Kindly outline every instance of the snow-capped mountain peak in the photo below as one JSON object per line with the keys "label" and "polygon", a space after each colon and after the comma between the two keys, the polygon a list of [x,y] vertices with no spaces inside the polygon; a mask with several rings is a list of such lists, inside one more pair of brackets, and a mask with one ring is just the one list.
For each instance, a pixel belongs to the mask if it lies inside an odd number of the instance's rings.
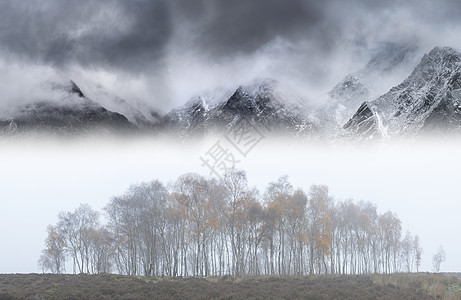
{"label": "snow-capped mountain peak", "polygon": [[299,134],[313,131],[316,127],[305,113],[305,109],[301,103],[296,103],[295,99],[287,99],[290,97],[284,97],[285,93],[279,89],[278,83],[274,80],[270,79],[264,79],[262,80],[256,80],[247,85],[240,85],[229,97],[223,97],[220,101],[208,102],[202,97],[196,97],[191,100],[181,107],[173,110],[165,116],[164,126],[179,132],[180,136],[198,135],[227,130],[243,118],[256,126],[261,126],[264,128],[276,131],[289,132]]}
{"label": "snow-capped mountain peak", "polygon": [[383,125],[388,127],[388,135],[414,135],[422,132],[434,130],[452,130],[461,128],[461,53],[450,47],[436,47],[423,57],[418,65],[408,78],[385,94],[373,101],[363,103],[361,107],[344,127],[362,137],[381,136],[378,126],[378,115],[382,120]]}
{"label": "snow-capped mountain peak", "polygon": [[[417,48],[413,46],[401,45],[390,43],[383,43],[373,50],[371,58],[363,68],[356,72],[348,75],[329,91],[328,96],[328,100],[324,108],[324,115],[334,116],[334,120],[329,120],[337,127],[341,127],[358,110],[362,103],[372,100],[391,88],[393,84],[398,84],[401,73],[406,75],[418,64],[415,60],[417,52]],[[402,76],[401,80],[405,79]],[[398,81],[395,81],[396,77]]]}

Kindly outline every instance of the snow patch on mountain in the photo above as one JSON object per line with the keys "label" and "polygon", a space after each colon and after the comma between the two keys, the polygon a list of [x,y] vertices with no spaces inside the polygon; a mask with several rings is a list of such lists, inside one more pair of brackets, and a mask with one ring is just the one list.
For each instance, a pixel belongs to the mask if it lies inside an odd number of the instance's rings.
{"label": "snow patch on mountain", "polygon": [[[386,135],[393,136],[398,135],[413,136],[423,132],[434,130],[453,131],[461,128],[461,53],[452,48],[446,47],[442,48],[436,47],[422,58],[419,64],[408,78],[385,94],[373,101],[365,102],[362,106],[368,107],[369,111],[360,110],[348,121],[344,127],[359,136],[366,138],[374,136],[382,137]],[[387,128],[385,134],[380,130],[380,126]],[[363,124],[367,124],[367,130],[363,131]],[[382,122],[381,126],[378,121],[378,116]]]}
{"label": "snow patch on mountain", "polygon": [[259,126],[273,132],[283,132],[298,135],[304,135],[316,130],[314,114],[309,115],[309,106],[304,103],[303,98],[288,88],[271,79],[258,79],[249,84],[240,86],[232,93],[227,92],[218,96],[212,95],[194,97],[184,105],[168,113],[164,119],[164,127],[178,133],[181,136],[199,136],[228,130],[243,118],[255,126]]}
{"label": "snow patch on mountain", "polygon": [[335,116],[332,120],[337,129],[341,128],[360,106],[364,102],[374,99],[389,89],[403,80],[407,75],[416,65],[417,50],[416,46],[399,45],[391,43],[384,43],[372,51],[372,57],[364,68],[354,73],[348,75],[331,90],[329,91],[326,105],[324,109],[326,115]]}

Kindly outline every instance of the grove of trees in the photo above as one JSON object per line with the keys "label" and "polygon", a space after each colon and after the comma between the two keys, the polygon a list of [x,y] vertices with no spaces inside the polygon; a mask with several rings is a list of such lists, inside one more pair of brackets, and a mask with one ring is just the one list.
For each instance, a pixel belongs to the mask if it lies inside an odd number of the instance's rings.
{"label": "grove of trees", "polygon": [[249,186],[245,172],[233,169],[220,180],[204,177],[197,174],[184,174],[168,187],[156,179],[151,182],[132,185],[123,195],[112,198],[102,212],[95,211],[88,204],[83,204],[74,211],[59,213],[57,224],[48,226],[45,247],[39,260],[39,265],[44,272],[60,273],[66,272],[65,265],[72,265],[72,273],[115,273],[131,275],[160,276],[205,276],[278,274],[351,274],[405,272],[419,271],[422,251],[418,237],[407,233],[403,236],[401,222],[393,212],[379,213],[375,205],[368,202],[334,201],[325,185],[312,185],[307,192],[293,187],[286,175],[271,183],[262,194],[256,189]]}

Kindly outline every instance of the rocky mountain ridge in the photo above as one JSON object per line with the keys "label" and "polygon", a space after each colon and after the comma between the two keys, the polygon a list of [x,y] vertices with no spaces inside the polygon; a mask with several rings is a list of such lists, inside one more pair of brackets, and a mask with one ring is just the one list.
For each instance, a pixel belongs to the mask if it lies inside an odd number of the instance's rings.
{"label": "rocky mountain ridge", "polygon": [[389,45],[374,55],[367,65],[358,72],[349,74],[328,93],[329,100],[323,107],[313,106],[309,100],[298,95],[282,84],[271,79],[258,80],[240,86],[233,91],[211,95],[206,94],[192,98],[189,102],[163,115],[133,105],[121,98],[104,95],[108,100],[104,106],[86,97],[84,92],[72,81],[52,85],[52,90],[59,94],[58,100],[42,100],[20,106],[8,117],[0,119],[0,135],[7,135],[35,131],[47,131],[68,134],[83,133],[95,131],[142,133],[154,134],[161,132],[182,138],[206,136],[210,134],[227,131],[243,119],[256,128],[264,129],[269,135],[280,135],[298,138],[316,138],[335,139],[339,137],[363,140],[385,139],[396,136],[415,136],[427,132],[450,132],[461,131],[461,53],[454,49],[436,47],[422,58],[410,76],[380,96],[372,98],[373,81],[387,76],[411,60],[415,52],[414,48]]}
{"label": "rocky mountain ridge", "polygon": [[458,131],[461,127],[461,53],[451,48],[446,47],[442,48],[436,47],[422,58],[420,62],[409,77],[386,93],[375,100],[364,102],[350,120],[345,124],[344,128],[355,135],[364,139],[385,138],[396,136],[410,136],[437,131],[449,132]]}
{"label": "rocky mountain ridge", "polygon": [[196,98],[177,109],[173,110],[164,117],[163,126],[180,134],[182,136],[195,135],[202,136],[211,133],[227,130],[236,124],[239,120],[244,119],[251,124],[265,129],[273,134],[287,134],[299,136],[304,136],[316,133],[319,129],[309,115],[308,109],[300,102],[287,102],[287,97],[283,97],[278,89],[278,83],[273,80],[267,79],[254,82],[250,85],[238,87],[230,97],[221,99],[210,104],[205,98],[201,97]]}
{"label": "rocky mountain ridge", "polygon": [[53,84],[52,89],[63,95],[58,101],[52,101],[44,99],[40,101],[25,104],[16,108],[11,116],[0,121],[0,133],[9,135],[14,134],[22,134],[32,132],[43,132],[57,134],[77,134],[93,132],[120,132],[131,131],[136,128],[126,117],[121,114],[110,111],[101,106],[93,100],[87,98],[82,91],[72,80],[64,84]]}

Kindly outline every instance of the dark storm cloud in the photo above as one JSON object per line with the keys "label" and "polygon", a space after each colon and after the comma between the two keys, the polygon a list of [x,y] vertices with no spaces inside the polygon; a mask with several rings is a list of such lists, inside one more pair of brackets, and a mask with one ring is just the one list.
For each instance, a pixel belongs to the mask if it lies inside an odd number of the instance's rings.
{"label": "dark storm cloud", "polygon": [[139,0],[127,1],[95,0],[91,1],[71,0],[21,1],[5,0],[0,2],[0,47],[8,54],[35,61],[39,61],[58,66],[76,63],[84,66],[111,67],[132,70],[145,69],[162,60],[167,45],[175,29],[181,29],[182,24],[181,20],[187,20],[193,29],[194,41],[183,46],[196,48],[216,57],[255,52],[276,37],[294,41],[299,38],[316,38],[316,44],[322,47],[331,43],[331,35],[327,34],[335,26],[334,22],[322,28],[325,3],[321,1],[291,0],[287,1],[273,0],[236,0],[228,1],[194,0]]}
{"label": "dark storm cloud", "polygon": [[68,0],[26,1],[0,1],[0,46],[8,56],[15,56],[25,60],[36,61],[54,65],[59,67],[74,63],[86,66],[121,68],[129,71],[145,68],[161,58],[165,47],[171,34],[172,27],[169,9],[165,1],[118,1],[100,0],[90,1]]}
{"label": "dark storm cloud", "polygon": [[[222,55],[234,55],[240,53],[251,53],[268,43],[276,37],[280,37],[290,40],[311,37],[315,30],[319,30],[323,22],[325,2],[319,1],[293,0],[286,1],[274,0],[261,0],[199,1],[185,1],[189,4],[181,9],[186,16],[198,20],[197,37],[195,45],[212,54]],[[324,40],[330,39],[330,35],[323,35],[316,41],[320,45],[324,44]],[[329,27],[334,27],[333,22]]]}
{"label": "dark storm cloud", "polygon": [[226,57],[254,53],[275,39],[280,38],[292,43],[308,45],[309,49],[306,54],[325,55],[342,48],[345,40],[353,41],[359,46],[368,47],[370,43],[382,39],[386,42],[396,39],[397,43],[413,42],[417,39],[429,39],[433,37],[415,37],[414,24],[433,28],[438,27],[449,28],[456,24],[460,24],[461,2],[457,0],[443,0],[439,1],[427,0],[320,0],[236,0],[228,1],[198,0],[174,1],[172,10],[181,15],[193,25],[191,30],[194,40],[190,46],[214,58]]}
{"label": "dark storm cloud", "polygon": [[[309,90],[317,89],[322,93],[348,73],[356,71],[366,64],[372,50],[384,42],[417,44],[424,52],[435,46],[452,46],[460,48],[459,33],[461,29],[461,1],[455,0],[196,0],[0,0],[0,67],[7,68],[10,63],[19,61],[24,65],[38,65],[59,72],[59,76],[85,79],[89,82],[103,82],[108,90],[128,98],[142,98],[146,101],[156,101],[160,107],[178,98],[183,99],[219,85],[233,86],[253,77],[273,77],[278,80],[292,82]],[[13,75],[18,74],[13,67],[10,77],[11,81],[19,81]]]}
{"label": "dark storm cloud", "polygon": [[311,49],[327,53],[338,46],[337,41],[350,33],[348,24],[367,15],[375,15],[378,20],[383,12],[393,10],[397,12],[404,9],[412,11],[416,18],[436,24],[445,24],[458,19],[461,5],[456,0],[436,1],[408,1],[392,0],[388,1],[292,0],[139,0],[126,1],[120,0],[56,0],[32,1],[0,0],[0,47],[4,50],[4,54],[60,66],[74,63],[87,67],[117,68],[129,71],[142,71],[159,66],[165,54],[166,49],[175,31],[188,30],[193,37],[191,41],[177,43],[176,47],[185,47],[184,51],[196,49],[214,58],[231,57],[241,54],[252,54],[278,37],[293,43],[308,41]]}

